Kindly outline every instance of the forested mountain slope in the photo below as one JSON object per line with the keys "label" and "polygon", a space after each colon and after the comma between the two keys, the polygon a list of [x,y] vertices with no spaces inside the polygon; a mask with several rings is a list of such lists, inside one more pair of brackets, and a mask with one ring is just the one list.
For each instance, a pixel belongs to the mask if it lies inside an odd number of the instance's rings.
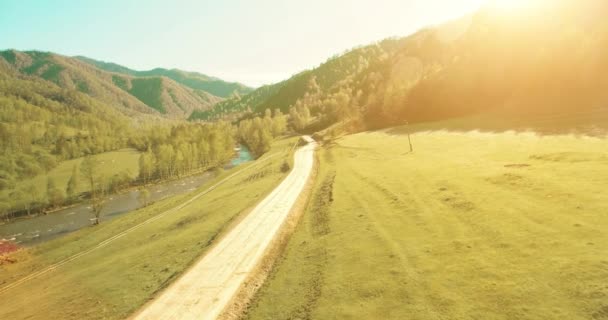
{"label": "forested mountain slope", "polygon": [[597,12],[607,12],[608,3],[596,0],[577,1],[550,1],[518,13],[509,14],[488,8],[453,24],[423,31],[408,39],[408,44],[383,64],[360,75],[355,88],[363,93],[356,103],[361,106],[367,123],[379,126],[405,121],[417,122],[442,119],[484,112],[492,112],[524,118],[529,115],[579,113],[606,106],[608,102],[608,33],[608,22]]}
{"label": "forested mountain slope", "polygon": [[362,128],[384,127],[401,123],[429,121],[487,112],[516,115],[579,113],[603,107],[608,103],[608,39],[608,23],[599,12],[607,12],[608,5],[605,1],[595,0],[573,1],[560,0],[539,2],[519,11],[508,12],[488,6],[471,15],[447,24],[422,30],[405,38],[387,40],[368,46],[355,49],[343,55],[332,58],[317,68],[301,73],[278,85],[261,88],[241,98],[224,101],[210,111],[194,113],[191,118],[217,117],[230,112],[253,111],[261,114],[266,108],[293,109],[292,115],[312,114],[301,126],[314,126],[315,130],[340,122],[346,121]]}
{"label": "forested mountain slope", "polygon": [[[6,218],[14,214],[55,207],[78,200],[80,195],[73,192],[84,188],[74,188],[59,182],[51,171],[64,161],[131,147],[146,154],[145,178],[140,175],[132,182],[133,172],[105,176],[99,172],[95,173],[95,187],[106,192],[143,180],[164,178],[223,165],[234,153],[234,127],[225,123],[200,125],[179,121],[187,115],[188,108],[194,108],[201,101],[213,101],[220,98],[204,93],[197,93],[165,77],[153,78],[134,78],[107,73],[79,61],[51,54],[4,51],[0,60],[0,217]],[[41,192],[45,186],[34,185],[34,176],[47,182],[47,192]],[[148,104],[164,108],[163,113],[153,110]],[[118,76],[122,80],[121,87],[114,84]],[[74,172],[80,172],[75,166]]]}
{"label": "forested mountain slope", "polygon": [[0,189],[11,188],[18,179],[43,173],[54,167],[58,161],[79,157],[86,154],[94,154],[126,147],[127,143],[126,138],[135,130],[133,120],[114,108],[78,91],[63,89],[51,83],[33,78],[24,79],[4,71],[0,68]]}
{"label": "forested mountain slope", "polygon": [[147,71],[138,71],[113,63],[104,62],[77,55],[75,58],[95,66],[100,69],[115,73],[119,73],[136,77],[166,77],[172,79],[178,83],[195,90],[200,90],[222,98],[228,98],[235,94],[240,95],[246,95],[254,90],[240,83],[227,82],[217,78],[194,72],[189,72],[177,69],[168,69],[158,68]]}
{"label": "forested mountain slope", "polygon": [[304,71],[283,82],[262,87],[243,97],[235,97],[217,104],[211,110],[193,113],[190,119],[194,120],[199,119],[216,119],[233,113],[252,112],[263,113],[265,109],[279,109],[284,112],[288,111],[290,106],[295,105],[297,101],[313,94],[318,90],[325,92],[330,92],[348,82],[357,74],[362,72],[368,68],[370,64],[376,64],[391,56],[401,45],[401,40],[389,39],[371,45],[358,48],[344,54],[332,57],[315,69]]}
{"label": "forested mountain slope", "polygon": [[99,69],[94,65],[77,59],[46,52],[31,51],[23,52],[10,50],[0,52],[0,60],[7,70],[12,70],[13,75],[32,77],[52,82],[65,89],[78,91],[133,115],[137,113],[154,114],[170,118],[186,118],[195,110],[205,110],[223,99],[204,90],[196,89],[181,84],[164,75],[135,76],[126,74],[118,74]]}

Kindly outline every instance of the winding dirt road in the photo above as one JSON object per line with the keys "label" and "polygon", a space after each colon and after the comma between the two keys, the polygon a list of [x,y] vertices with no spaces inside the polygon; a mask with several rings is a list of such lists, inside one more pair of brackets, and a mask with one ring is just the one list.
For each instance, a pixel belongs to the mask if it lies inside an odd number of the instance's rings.
{"label": "winding dirt road", "polygon": [[276,188],[215,246],[182,276],[155,299],[142,308],[132,319],[216,319],[227,306],[238,291],[240,287],[261,261],[272,240],[279,234],[279,230],[288,217],[291,210],[311,175],[314,159],[314,151],[317,145],[310,137],[303,137],[309,143],[295,152],[293,169],[284,181]]}

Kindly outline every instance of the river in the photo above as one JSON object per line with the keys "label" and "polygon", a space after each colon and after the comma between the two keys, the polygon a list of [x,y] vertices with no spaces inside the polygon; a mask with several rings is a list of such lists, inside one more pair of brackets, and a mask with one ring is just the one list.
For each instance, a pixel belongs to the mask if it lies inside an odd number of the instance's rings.
{"label": "river", "polygon": [[[92,214],[89,203],[85,201],[84,203],[48,214],[17,220],[8,224],[0,225],[0,240],[5,239],[20,245],[31,245],[47,241],[91,225]],[[213,174],[209,172],[147,187],[150,194],[149,202],[155,202],[170,197],[193,191],[213,178]],[[139,190],[132,190],[127,192],[113,195],[107,199],[106,204],[101,214],[101,223],[140,208],[142,205],[138,199]],[[226,165],[225,170],[252,160],[252,156],[246,147],[242,146],[237,150],[237,156]]]}

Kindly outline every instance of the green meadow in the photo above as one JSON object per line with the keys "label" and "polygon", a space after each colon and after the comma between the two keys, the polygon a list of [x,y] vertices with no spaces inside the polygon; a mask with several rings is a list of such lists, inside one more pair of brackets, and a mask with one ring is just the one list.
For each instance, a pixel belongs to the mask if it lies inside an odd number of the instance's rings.
{"label": "green meadow", "polygon": [[[347,136],[329,142],[319,149],[320,171],[307,209],[276,266],[250,306],[247,315],[249,319],[536,319],[560,319],[583,320],[608,318],[608,194],[608,138],[600,135],[591,136],[566,133],[539,134],[523,131],[484,131],[465,129],[449,130],[442,123],[390,129]],[[406,132],[413,132],[414,153],[410,153]]]}
{"label": "green meadow", "polygon": [[[139,172],[139,165],[138,161],[140,156],[139,152],[133,149],[124,149],[116,151],[102,153],[95,156],[99,161],[100,165],[99,167],[100,173],[104,176],[110,177],[116,174],[126,173],[132,178],[136,178]],[[49,178],[53,179],[59,188],[65,190],[73,171],[74,166],[79,166],[84,158],[79,158],[60,162],[58,166],[48,172],[48,174],[43,174],[17,182],[17,188],[24,186],[33,185],[40,194],[46,194],[47,182]],[[78,187],[77,192],[85,192],[89,191],[90,187],[81,175]]]}
{"label": "green meadow", "polygon": [[276,186],[287,173],[281,169],[297,139],[291,138],[276,141],[270,151],[259,160],[221,173],[214,179],[192,193],[163,200],[95,227],[86,228],[57,239],[20,251],[15,257],[17,263],[0,266],[0,288],[73,255],[83,252],[112,237],[130,228],[180,205],[202,191],[237,172],[240,172],[215,189],[190,203],[132,231],[110,243],[37,278],[31,280],[0,294],[0,300],[11,302],[0,305],[0,319],[122,319],[127,317],[178,276],[220,238],[226,230]]}

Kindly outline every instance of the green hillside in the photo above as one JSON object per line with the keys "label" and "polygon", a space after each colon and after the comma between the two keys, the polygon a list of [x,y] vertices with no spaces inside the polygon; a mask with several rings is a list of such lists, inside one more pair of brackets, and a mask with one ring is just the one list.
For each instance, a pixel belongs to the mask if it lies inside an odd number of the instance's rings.
{"label": "green hillside", "polygon": [[[16,182],[25,177],[33,176],[47,172],[56,166],[59,160],[79,157],[85,154],[95,154],[127,147],[124,137],[128,137],[135,129],[130,125],[134,122],[124,114],[112,107],[75,90],[67,91],[44,81],[33,78],[21,79],[6,73],[0,67],[0,133],[2,137],[0,145],[0,190],[12,188]],[[122,136],[115,134],[121,132]]]}
{"label": "green hillside", "polygon": [[220,102],[214,105],[211,109],[202,111],[195,111],[190,115],[189,120],[215,120],[227,117],[234,118],[250,111],[255,110],[271,96],[277,93],[287,82],[282,82],[277,84],[264,86],[243,97],[234,97]]}
{"label": "green hillside", "polygon": [[168,69],[158,68],[146,71],[136,71],[120,65],[96,60],[81,56],[75,58],[95,66],[100,69],[114,73],[118,73],[135,77],[166,77],[172,79],[178,83],[195,90],[201,90],[209,93],[217,97],[228,98],[235,94],[244,95],[253,91],[253,89],[239,83],[227,82],[217,78],[194,72],[189,72],[176,69]]}
{"label": "green hillside", "polygon": [[[204,90],[192,88],[181,84],[161,74],[144,76],[111,73],[87,62],[51,53],[34,51],[21,52],[12,50],[0,52],[0,59],[11,69],[19,75],[34,77],[51,82],[67,90],[75,90],[86,94],[111,106],[115,107],[131,116],[138,113],[153,114],[171,118],[186,118],[195,110],[205,110],[223,99]],[[125,71],[117,67],[106,67],[110,70]]]}
{"label": "green hillside", "polygon": [[[164,118],[183,118],[202,101],[212,104],[219,98],[186,88],[167,78],[128,78],[116,77],[90,67],[79,73],[69,59],[48,53],[3,51],[0,61],[0,218],[44,210],[77,201],[84,185],[70,189],[65,183],[73,175],[74,167],[85,156],[106,154],[123,149],[130,148],[146,153],[149,164],[146,168],[146,179],[162,179],[223,165],[234,153],[234,129],[229,125],[221,123],[205,125],[187,123]],[[118,190],[111,185],[136,184],[140,173],[131,171],[125,176],[122,167],[137,167],[137,159],[123,157],[121,165],[114,168],[121,171],[98,171],[101,188]],[[79,85],[70,88],[68,84],[80,79]],[[113,97],[102,94],[121,93]],[[125,101],[125,105],[117,105],[117,101]],[[134,101],[144,101],[137,104],[129,104]],[[95,158],[103,159],[104,155]]]}
{"label": "green hillside", "polygon": [[136,97],[147,105],[153,108],[162,113],[166,113],[166,109],[164,108],[161,96],[162,90],[162,78],[143,78],[141,79],[133,79],[131,82],[131,88],[129,89],[129,93]]}
{"label": "green hillside", "polygon": [[46,52],[31,51],[23,52],[10,50],[0,52],[0,60],[12,76],[28,76],[35,79],[49,81],[64,89],[78,91],[127,113],[139,113],[150,114],[155,113],[150,108],[140,101],[112,83],[110,74],[76,60]]}

